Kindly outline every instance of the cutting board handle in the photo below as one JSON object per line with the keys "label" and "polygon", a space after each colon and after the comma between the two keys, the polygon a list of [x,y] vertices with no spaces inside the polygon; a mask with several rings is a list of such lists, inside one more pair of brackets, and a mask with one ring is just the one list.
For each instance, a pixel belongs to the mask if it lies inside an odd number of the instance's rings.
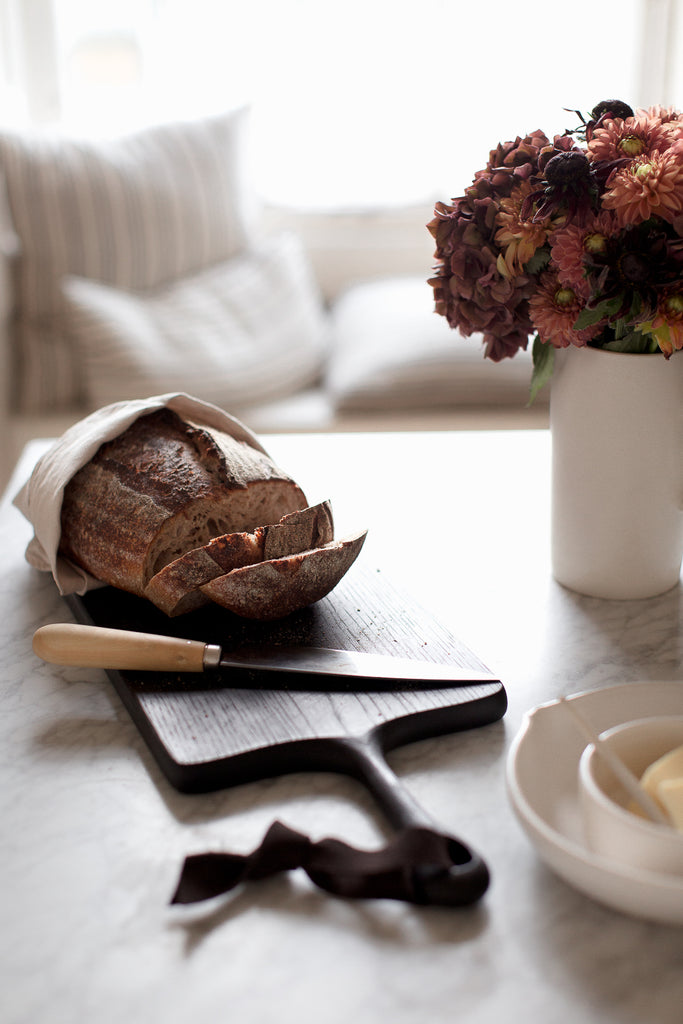
{"label": "cutting board handle", "polygon": [[[473,903],[480,899],[488,888],[490,877],[487,866],[480,856],[459,839],[438,829],[401,783],[387,763],[377,737],[373,736],[364,741],[348,738],[340,741],[341,756],[346,772],[356,778],[367,787],[390,822],[401,832],[412,832],[417,837],[414,849],[420,850],[420,833],[428,834],[428,840],[441,838],[448,854],[451,864],[435,863],[431,859],[405,861],[405,870],[411,873],[415,902],[427,905],[459,906]],[[434,846],[429,841],[427,847]]]}
{"label": "cutting board handle", "polygon": [[272,823],[259,847],[247,854],[209,851],[185,857],[172,903],[193,903],[223,894],[250,880],[260,880],[286,870],[302,867],[317,886],[340,897],[395,899],[420,905],[463,906],[472,904],[483,895],[489,885],[489,872],[482,859],[459,840],[426,823],[424,813],[403,788],[384,760],[379,743],[352,739],[333,741],[327,746],[327,767],[343,771],[363,782],[373,794],[391,822],[399,828],[383,848],[376,850],[360,850],[335,837],[315,841],[278,821]]}

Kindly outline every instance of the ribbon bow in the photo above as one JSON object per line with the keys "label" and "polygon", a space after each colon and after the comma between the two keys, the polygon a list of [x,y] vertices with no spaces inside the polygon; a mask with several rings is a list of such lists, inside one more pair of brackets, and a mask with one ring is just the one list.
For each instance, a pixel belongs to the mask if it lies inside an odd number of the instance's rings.
{"label": "ribbon bow", "polygon": [[401,900],[415,904],[465,905],[474,902],[487,889],[489,877],[485,864],[456,839],[424,827],[403,828],[385,847],[375,851],[359,850],[337,839],[327,838],[316,842],[276,820],[268,830],[260,846],[249,854],[241,855],[224,852],[209,852],[187,856],[171,903],[184,904],[202,901],[228,892],[241,883],[263,879],[284,871],[302,868],[316,886],[334,895],[347,898],[381,898]]}

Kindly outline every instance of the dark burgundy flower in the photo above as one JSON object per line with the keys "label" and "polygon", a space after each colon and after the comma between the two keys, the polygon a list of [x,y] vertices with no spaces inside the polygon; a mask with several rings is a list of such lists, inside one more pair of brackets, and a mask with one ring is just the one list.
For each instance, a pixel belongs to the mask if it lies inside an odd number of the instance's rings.
{"label": "dark burgundy flower", "polygon": [[587,252],[583,260],[592,297],[587,304],[588,308],[596,308],[607,301],[612,301],[608,319],[612,322],[629,315],[635,304],[638,308],[638,319],[648,319],[658,307],[659,295],[673,285],[678,285],[683,277],[683,253],[680,239],[671,236],[671,229],[662,222],[654,219],[629,228],[607,237],[604,249],[599,252]]}
{"label": "dark burgundy flower", "polygon": [[543,172],[549,161],[559,154],[578,150],[575,140],[568,134],[560,136],[555,136],[552,143],[545,146],[539,153],[538,166],[539,171]]}
{"label": "dark burgundy flower", "polygon": [[618,99],[610,99],[601,101],[592,109],[591,114],[592,119],[596,121],[603,117],[608,118],[619,118],[624,119],[634,116],[634,112],[630,105]]}
{"label": "dark burgundy flower", "polygon": [[596,129],[602,126],[603,122],[616,119],[623,120],[634,116],[634,112],[630,105],[621,100],[610,99],[601,101],[594,106],[587,121],[582,118],[583,124],[583,137],[587,142],[591,140]]}
{"label": "dark burgundy flower", "polygon": [[541,221],[561,213],[566,217],[566,223],[576,222],[582,224],[596,207],[600,189],[595,167],[588,159],[584,151],[576,148],[562,150],[554,154],[545,165],[542,179],[537,189],[528,195],[522,215],[535,222]]}

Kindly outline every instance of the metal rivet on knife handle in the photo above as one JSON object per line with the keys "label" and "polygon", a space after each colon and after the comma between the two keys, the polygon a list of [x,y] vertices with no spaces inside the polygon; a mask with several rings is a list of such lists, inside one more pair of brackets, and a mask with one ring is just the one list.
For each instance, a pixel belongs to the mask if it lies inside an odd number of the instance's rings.
{"label": "metal rivet on knife handle", "polygon": [[222,654],[222,649],[220,646],[213,644],[206,644],[203,653],[203,665],[205,669],[212,669],[217,668],[220,666]]}

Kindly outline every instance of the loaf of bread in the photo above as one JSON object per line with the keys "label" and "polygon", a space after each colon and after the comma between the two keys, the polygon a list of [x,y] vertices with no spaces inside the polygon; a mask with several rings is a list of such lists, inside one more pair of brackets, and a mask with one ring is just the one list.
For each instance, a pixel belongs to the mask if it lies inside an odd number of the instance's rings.
{"label": "loaf of bread", "polygon": [[65,489],[61,514],[61,552],[99,580],[142,596],[151,578],[167,563],[219,535],[253,530],[257,527],[276,523],[286,514],[308,505],[303,491],[262,452],[225,434],[186,422],[168,408],[141,417],[115,439],[102,445],[93,458],[72,478]]}
{"label": "loaf of bread", "polygon": [[276,466],[263,450],[211,427],[198,426],[166,407],[139,417],[122,434],[102,444],[94,456],[67,482],[62,503],[60,553],[98,580],[148,599],[169,615],[180,615],[212,600],[246,617],[276,618],[320,599],[334,587],[359,553],[365,533],[348,542],[334,542],[332,514],[328,501],[309,509],[305,494],[294,480]]}

